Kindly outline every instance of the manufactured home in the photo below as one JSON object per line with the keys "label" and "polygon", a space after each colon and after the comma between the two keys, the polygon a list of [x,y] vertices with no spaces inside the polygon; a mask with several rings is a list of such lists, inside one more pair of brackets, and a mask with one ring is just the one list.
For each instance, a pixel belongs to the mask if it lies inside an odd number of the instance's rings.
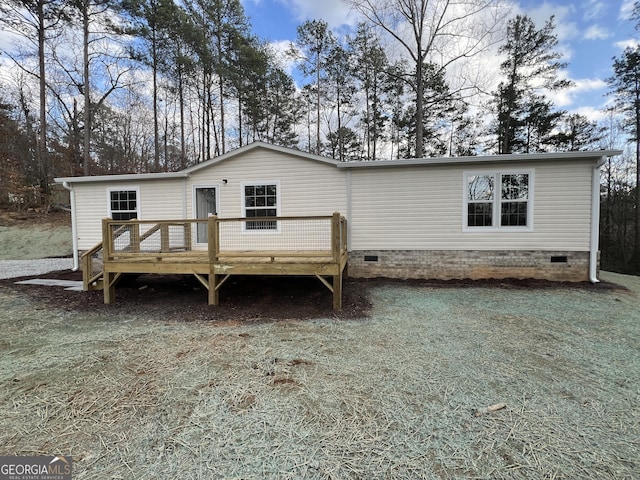
{"label": "manufactured home", "polygon": [[[238,273],[275,274],[297,273],[316,275],[330,288],[342,280],[342,270],[347,263],[349,276],[439,279],[533,278],[561,281],[598,281],[598,251],[600,166],[621,151],[600,151],[409,159],[368,162],[344,162],[291,149],[256,142],[179,172],[57,178],[71,193],[73,236],[77,267],[79,252],[89,252],[99,244],[121,242],[121,257],[131,265],[113,270],[113,284],[118,273],[135,272],[141,258],[124,256],[175,252],[175,258],[156,254],[154,262],[165,267],[139,267],[140,273],[154,272],[193,273],[209,288],[211,304],[221,282],[214,276]],[[195,267],[194,252],[205,252],[209,258],[199,267]],[[252,258],[252,265],[240,268],[230,258]],[[278,264],[278,257],[287,257],[275,271],[256,263]],[[211,262],[224,266],[214,273]],[[303,257],[306,268],[295,266]]]}

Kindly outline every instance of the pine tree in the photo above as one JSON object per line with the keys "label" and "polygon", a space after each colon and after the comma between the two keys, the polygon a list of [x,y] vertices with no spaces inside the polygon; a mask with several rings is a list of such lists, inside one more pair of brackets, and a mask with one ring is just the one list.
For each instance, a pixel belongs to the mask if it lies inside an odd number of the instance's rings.
{"label": "pine tree", "polygon": [[[554,121],[551,117],[544,119],[540,117],[545,101],[541,96],[544,90],[558,90],[570,85],[569,81],[558,78],[558,72],[567,65],[560,61],[561,54],[554,51],[558,42],[554,30],[554,17],[549,18],[542,29],[537,30],[535,24],[528,16],[518,15],[508,23],[506,43],[500,48],[500,53],[506,54],[506,59],[500,67],[505,79],[498,87],[498,91],[494,95],[494,103],[497,114],[497,122],[496,131],[498,139],[498,153],[503,154],[526,150],[530,143],[527,139],[527,129],[531,127],[533,115],[537,115],[536,121],[542,128],[545,121]],[[549,107],[546,112],[551,116],[555,115]],[[530,102],[534,97],[536,102]]]}
{"label": "pine tree", "polygon": [[640,272],[640,46],[633,48],[627,48],[619,58],[614,58],[613,69],[614,75],[608,79],[608,83],[615,100],[616,109],[623,114],[624,118],[623,126],[629,135],[629,141],[635,145],[635,160],[636,164],[635,187],[634,246],[630,262],[630,269],[634,272]]}
{"label": "pine tree", "polygon": [[353,63],[353,74],[360,84],[360,90],[364,98],[364,110],[360,116],[364,139],[364,156],[366,160],[376,160],[378,155],[378,145],[384,138],[384,131],[388,118],[384,113],[386,102],[384,90],[389,78],[387,72],[389,68],[387,57],[378,39],[373,33],[372,28],[363,22],[358,26],[356,36],[348,42],[354,58]]}
{"label": "pine tree", "polygon": [[[316,124],[315,153],[320,155],[322,146],[321,133],[321,115],[323,94],[326,90],[326,73],[329,55],[337,43],[335,37],[330,31],[326,22],[317,20],[303,22],[297,29],[296,49],[292,48],[291,53],[299,59],[302,72],[307,76],[311,76],[314,80],[312,84],[315,93],[316,105]],[[300,51],[302,57],[295,54]]]}

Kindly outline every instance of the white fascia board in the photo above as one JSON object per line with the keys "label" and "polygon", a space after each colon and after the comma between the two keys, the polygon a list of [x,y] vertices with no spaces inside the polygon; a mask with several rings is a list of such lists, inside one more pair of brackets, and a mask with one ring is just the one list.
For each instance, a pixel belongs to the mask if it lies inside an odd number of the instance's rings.
{"label": "white fascia board", "polygon": [[339,166],[344,163],[331,158],[321,156],[290,148],[270,144],[260,141],[255,142],[233,150],[201,163],[191,166],[181,172],[189,174],[194,172],[245,153],[260,148],[290,155],[335,166]]}
{"label": "white fascia board", "polygon": [[156,180],[180,178],[185,178],[189,175],[184,172],[162,172],[160,173],[128,174],[114,175],[83,176],[73,177],[64,177],[54,178],[55,183],[69,183],[67,184],[80,183],[107,182],[145,181],[150,180]]}
{"label": "white fascia board", "polygon": [[578,151],[547,153],[491,155],[487,156],[443,157],[369,161],[341,162],[338,164],[338,168],[363,168],[386,167],[415,166],[437,166],[457,164],[507,163],[526,162],[534,162],[556,160],[587,160],[591,159],[596,161],[603,157],[608,157],[620,155],[624,152],[620,150],[604,150],[602,151]]}

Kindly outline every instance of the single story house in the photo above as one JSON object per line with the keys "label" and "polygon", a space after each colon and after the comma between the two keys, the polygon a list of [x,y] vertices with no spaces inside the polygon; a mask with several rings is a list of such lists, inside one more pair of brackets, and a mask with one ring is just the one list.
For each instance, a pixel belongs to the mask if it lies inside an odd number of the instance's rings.
{"label": "single story house", "polygon": [[71,192],[73,240],[77,268],[79,251],[86,251],[102,240],[101,222],[106,216],[115,220],[140,219],[197,219],[214,214],[220,217],[279,217],[328,215],[338,211],[346,218],[348,227],[348,271],[350,276],[440,279],[533,278],[563,281],[598,281],[598,255],[600,168],[610,156],[622,154],[618,150],[460,157],[407,159],[369,162],[344,162],[258,141],[179,172],[55,178]]}

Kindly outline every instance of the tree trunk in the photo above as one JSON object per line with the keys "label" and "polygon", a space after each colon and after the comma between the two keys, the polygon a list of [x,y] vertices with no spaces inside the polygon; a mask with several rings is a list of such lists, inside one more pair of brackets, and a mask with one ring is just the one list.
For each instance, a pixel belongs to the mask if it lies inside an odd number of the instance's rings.
{"label": "tree trunk", "polygon": [[152,33],[152,73],[153,105],[154,127],[154,172],[160,172],[160,150],[159,133],[158,110],[158,84],[157,80],[158,70],[157,47],[157,42],[155,26],[154,25]]}
{"label": "tree trunk", "polygon": [[185,132],[185,111],[184,88],[183,73],[181,65],[179,65],[178,80],[179,110],[180,108],[180,131],[181,145],[180,164],[182,169],[186,168],[187,164],[186,159]]}
{"label": "tree trunk", "polygon": [[422,158],[423,154],[424,116],[423,107],[424,109],[424,89],[423,66],[423,59],[420,55],[416,67],[416,114],[415,118],[416,124],[415,155],[416,158]]}
{"label": "tree trunk", "polygon": [[90,86],[89,55],[89,23],[88,0],[85,0],[82,4],[83,38],[83,77],[84,113],[83,150],[83,159],[84,175],[90,175],[90,164],[91,156],[90,152],[92,115],[91,107]]}
{"label": "tree trunk", "polygon": [[45,65],[45,33],[44,0],[39,0],[37,5],[38,13],[38,46],[39,68],[39,95],[40,105],[39,114],[40,130],[38,150],[38,162],[40,169],[41,179],[41,186],[45,195],[48,196],[49,193],[47,135],[46,102],[46,80],[45,76],[46,72]]}
{"label": "tree trunk", "polygon": [[316,154],[319,155],[321,154],[320,128],[321,108],[320,83],[320,54],[318,54],[318,62],[316,72],[317,99],[317,124],[316,128],[317,132],[316,137]]}

